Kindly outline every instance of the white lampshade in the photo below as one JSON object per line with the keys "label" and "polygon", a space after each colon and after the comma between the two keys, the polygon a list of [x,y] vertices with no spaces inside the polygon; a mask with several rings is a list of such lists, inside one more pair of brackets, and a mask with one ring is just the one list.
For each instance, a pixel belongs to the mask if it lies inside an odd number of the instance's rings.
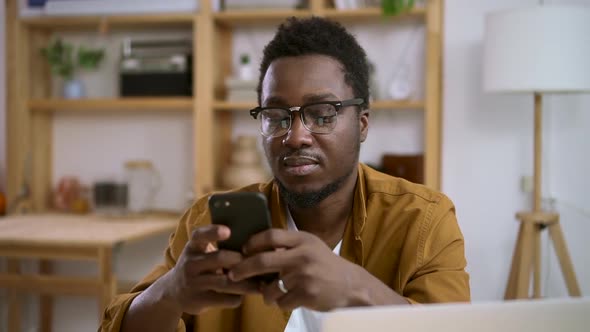
{"label": "white lampshade", "polygon": [[562,6],[543,5],[531,8],[506,11],[489,14],[486,19],[486,29],[484,51],[484,90],[488,92],[590,92],[590,7]]}

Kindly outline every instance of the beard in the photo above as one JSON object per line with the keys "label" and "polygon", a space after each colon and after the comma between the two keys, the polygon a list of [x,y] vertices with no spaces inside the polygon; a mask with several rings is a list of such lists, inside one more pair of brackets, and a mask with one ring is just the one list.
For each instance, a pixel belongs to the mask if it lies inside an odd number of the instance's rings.
{"label": "beard", "polygon": [[353,166],[346,174],[316,191],[309,191],[300,193],[289,190],[282,182],[275,178],[275,182],[278,184],[280,196],[290,206],[298,208],[311,208],[315,207],[326,198],[340,189],[348,177],[352,174],[354,168]]}

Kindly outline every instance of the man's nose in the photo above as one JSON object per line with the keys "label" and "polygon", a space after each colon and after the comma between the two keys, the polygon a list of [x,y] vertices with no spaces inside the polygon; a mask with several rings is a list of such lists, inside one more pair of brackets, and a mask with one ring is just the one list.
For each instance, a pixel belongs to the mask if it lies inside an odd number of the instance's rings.
{"label": "man's nose", "polygon": [[299,113],[298,112],[293,115],[291,127],[284,138],[282,142],[285,146],[295,149],[301,148],[305,146],[310,146],[312,142],[312,133],[305,128],[302,121],[303,121]]}

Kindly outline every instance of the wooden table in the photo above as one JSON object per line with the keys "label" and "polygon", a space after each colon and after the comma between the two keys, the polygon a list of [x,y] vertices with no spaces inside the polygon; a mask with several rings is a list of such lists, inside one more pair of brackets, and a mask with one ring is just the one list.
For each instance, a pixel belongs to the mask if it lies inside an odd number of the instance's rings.
{"label": "wooden table", "polygon": [[[52,311],[51,296],[60,295],[75,295],[96,296],[99,301],[99,311],[101,316],[104,309],[116,292],[117,279],[113,267],[114,261],[113,257],[117,248],[124,244],[144,239],[159,234],[172,232],[176,227],[177,219],[172,217],[112,218],[93,216],[57,215],[29,215],[0,218],[0,257],[8,257],[7,272],[0,272],[0,288],[9,288],[8,331],[20,331],[21,313],[20,293],[25,292],[41,294],[40,323],[42,331],[50,331]],[[52,260],[73,260],[94,261],[98,262],[98,274],[97,278],[58,276],[51,275],[51,264]],[[41,263],[38,274],[21,274],[20,259],[39,259]]]}

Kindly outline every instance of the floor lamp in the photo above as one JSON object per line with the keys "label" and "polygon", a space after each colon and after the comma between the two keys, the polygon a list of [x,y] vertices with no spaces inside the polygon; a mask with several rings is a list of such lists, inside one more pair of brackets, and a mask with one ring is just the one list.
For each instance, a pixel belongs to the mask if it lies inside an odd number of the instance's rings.
{"label": "floor lamp", "polygon": [[581,296],[580,290],[559,221],[559,214],[546,212],[542,208],[541,166],[542,162],[542,95],[548,93],[590,92],[590,7],[541,5],[531,8],[504,11],[489,14],[486,18],[486,25],[484,49],[484,88],[486,92],[519,93],[528,93],[534,96],[534,172],[533,205],[532,210],[517,213],[516,217],[520,224],[505,295],[505,299],[526,298],[530,297],[531,273],[533,278],[533,296],[537,298],[541,297],[541,232],[547,228],[554,246],[570,296]]}

